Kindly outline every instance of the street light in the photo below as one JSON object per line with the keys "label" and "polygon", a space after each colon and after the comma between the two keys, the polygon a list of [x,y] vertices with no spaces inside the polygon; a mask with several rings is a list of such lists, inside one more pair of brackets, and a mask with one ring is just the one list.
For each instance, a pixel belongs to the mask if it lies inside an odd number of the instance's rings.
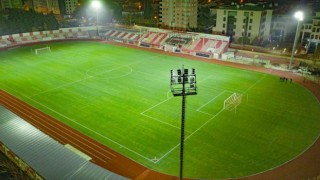
{"label": "street light", "polygon": [[158,17],[156,16],[154,16],[155,24],[157,28],[158,26]]}
{"label": "street light", "polygon": [[97,33],[99,37],[98,19],[98,12],[101,7],[101,2],[99,0],[96,0],[92,1],[91,5],[94,9],[96,12],[96,23]]}
{"label": "street light", "polygon": [[180,147],[180,180],[184,179],[183,178],[183,160],[184,154],[183,156],[184,148],[184,142],[185,112],[185,99],[187,95],[196,95],[197,93],[196,78],[195,70],[193,67],[190,72],[189,69],[185,69],[183,66],[182,69],[177,69],[177,71],[171,70],[171,83],[170,81],[171,88],[171,92],[172,92],[174,96],[182,96],[182,105],[181,126]]}
{"label": "street light", "polygon": [[303,21],[303,13],[302,11],[298,11],[294,14],[294,18],[297,19],[298,22],[295,36],[293,47],[290,60],[289,66],[289,70],[291,70],[292,66],[292,63],[296,47],[297,42],[299,35],[299,30],[300,22]]}

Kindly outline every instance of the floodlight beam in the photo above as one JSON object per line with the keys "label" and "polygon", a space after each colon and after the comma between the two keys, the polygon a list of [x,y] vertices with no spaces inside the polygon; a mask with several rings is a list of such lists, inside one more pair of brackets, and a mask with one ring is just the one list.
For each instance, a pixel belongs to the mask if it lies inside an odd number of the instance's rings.
{"label": "floodlight beam", "polygon": [[96,12],[96,24],[97,34],[99,37],[99,28],[98,25],[99,27],[98,22],[98,15],[99,9],[100,9],[102,5],[100,1],[99,0],[95,0],[91,2],[91,6],[93,7]]}
{"label": "floodlight beam", "polygon": [[291,54],[289,65],[288,69],[291,70],[292,68],[292,63],[294,55],[296,48],[297,41],[299,36],[299,32],[300,22],[303,21],[303,12],[301,11],[297,11],[296,13],[295,11],[294,18],[297,19],[298,23],[297,25],[295,37],[293,47]]}

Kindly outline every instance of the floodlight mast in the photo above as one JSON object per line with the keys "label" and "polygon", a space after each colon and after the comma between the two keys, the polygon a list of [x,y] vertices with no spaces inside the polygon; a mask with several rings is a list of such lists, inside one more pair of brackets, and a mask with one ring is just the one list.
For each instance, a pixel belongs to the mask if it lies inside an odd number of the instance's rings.
{"label": "floodlight mast", "polygon": [[297,11],[296,13],[295,11],[294,18],[298,21],[295,37],[293,47],[291,54],[289,65],[289,70],[293,69],[292,68],[292,63],[296,47],[297,41],[299,36],[299,32],[300,22],[303,21],[303,12],[301,11]]}
{"label": "floodlight mast", "polygon": [[98,14],[99,10],[101,7],[101,2],[98,0],[94,0],[94,2],[93,0],[91,4],[92,6],[96,12],[96,24],[97,34],[99,37],[99,29],[98,25],[99,27],[98,22]]}
{"label": "floodlight mast", "polygon": [[185,110],[186,96],[189,95],[196,95],[197,93],[196,78],[195,69],[193,68],[192,67],[191,74],[189,74],[189,69],[185,69],[183,65],[182,70],[178,68],[177,72],[177,76],[173,70],[171,70],[171,90],[174,96],[182,96],[182,107],[181,122],[181,126],[180,147],[180,169],[179,176],[180,180],[184,179],[183,178],[183,169],[184,149],[184,137],[185,117]]}

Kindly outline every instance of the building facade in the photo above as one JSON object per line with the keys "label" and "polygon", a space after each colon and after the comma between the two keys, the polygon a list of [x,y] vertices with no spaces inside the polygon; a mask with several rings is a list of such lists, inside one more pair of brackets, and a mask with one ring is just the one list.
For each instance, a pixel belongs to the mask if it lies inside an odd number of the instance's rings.
{"label": "building facade", "polygon": [[[313,19],[311,25],[309,24],[304,24],[304,27],[308,25],[309,26],[311,26],[310,29],[310,38],[308,38],[308,43],[306,47],[307,47],[307,53],[313,53],[319,48],[320,44],[320,13],[319,11]],[[304,38],[304,34],[302,33],[302,38]],[[302,31],[303,32],[303,28]]]}
{"label": "building facade", "polygon": [[190,28],[196,28],[197,26],[197,21],[198,1],[196,0],[162,0],[160,3],[160,24],[164,27],[169,27],[175,30],[186,30]]}
{"label": "building facade", "polygon": [[272,19],[273,10],[268,6],[264,5],[252,4],[247,4],[241,5],[233,4],[229,6],[222,6],[216,9],[216,25],[212,29],[212,34],[220,34],[230,36],[231,41],[236,41],[240,39],[248,39],[251,41],[256,38],[261,41],[265,40],[269,40],[270,36],[271,25]]}
{"label": "building facade", "polygon": [[66,15],[72,15],[78,7],[79,5],[77,4],[79,4],[78,0],[64,0],[65,4],[65,11]]}
{"label": "building facade", "polygon": [[60,14],[60,12],[58,0],[33,0],[33,9],[37,12],[44,13],[48,13],[53,12],[55,14]]}
{"label": "building facade", "polygon": [[[273,16],[271,32],[271,40],[279,43],[286,42],[293,42],[293,40],[295,37],[297,22],[292,15],[276,15],[274,16]],[[307,26],[305,28],[307,34],[309,26]]]}
{"label": "building facade", "polygon": [[1,3],[0,7],[3,9],[18,8],[22,8],[23,2],[22,4],[22,0],[0,0],[0,5]]}

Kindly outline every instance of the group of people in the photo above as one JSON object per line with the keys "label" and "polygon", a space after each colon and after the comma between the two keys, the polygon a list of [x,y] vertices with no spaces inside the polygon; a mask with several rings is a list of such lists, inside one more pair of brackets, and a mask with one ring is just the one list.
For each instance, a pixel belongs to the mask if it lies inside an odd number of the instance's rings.
{"label": "group of people", "polygon": [[291,82],[292,84],[292,78],[288,79],[287,77],[280,77],[280,82],[284,82],[287,83],[289,79],[290,84]]}

